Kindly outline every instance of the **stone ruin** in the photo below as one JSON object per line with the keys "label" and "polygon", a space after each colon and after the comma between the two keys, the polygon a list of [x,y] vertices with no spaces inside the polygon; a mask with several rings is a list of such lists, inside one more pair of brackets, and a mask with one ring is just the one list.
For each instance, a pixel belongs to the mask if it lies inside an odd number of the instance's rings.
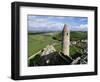
{"label": "stone ruin", "polygon": [[57,52],[53,45],[48,45],[42,50],[40,51],[42,52],[38,52],[41,54],[36,56],[40,56],[37,58],[39,59],[34,61],[33,59],[31,60],[32,64],[32,65],[29,66],[39,66],[54,65],[62,65],[77,64],[80,60],[81,58],[80,57],[76,58],[76,60],[71,59],[70,55],[69,57],[69,53],[70,39],[70,31],[67,25],[65,23],[62,33],[62,52]]}

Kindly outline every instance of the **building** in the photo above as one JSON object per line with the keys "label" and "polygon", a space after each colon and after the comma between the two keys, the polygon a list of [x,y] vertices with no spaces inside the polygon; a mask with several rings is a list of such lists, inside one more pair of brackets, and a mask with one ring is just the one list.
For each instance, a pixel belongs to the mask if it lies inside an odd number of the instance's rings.
{"label": "building", "polygon": [[70,39],[70,31],[67,25],[65,23],[62,33],[62,46],[63,46],[62,50],[64,55],[69,56],[69,51]]}

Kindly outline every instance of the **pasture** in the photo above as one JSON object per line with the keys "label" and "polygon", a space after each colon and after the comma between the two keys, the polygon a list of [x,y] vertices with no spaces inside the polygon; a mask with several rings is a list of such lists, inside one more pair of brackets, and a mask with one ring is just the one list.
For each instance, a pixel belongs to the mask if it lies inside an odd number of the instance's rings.
{"label": "pasture", "polygon": [[[52,45],[56,43],[56,45],[54,45],[54,46],[57,51],[61,51],[62,49],[61,41],[62,35],[61,37],[61,32],[52,32],[42,33],[44,32],[40,33],[39,32],[37,33],[28,33],[28,57],[32,56],[33,55],[44,48],[49,44],[51,45],[52,43]],[[74,31],[70,32],[70,40],[80,40],[87,39],[87,32],[79,32],[75,31],[73,32]],[[80,48],[76,46],[71,46],[70,49],[70,55],[73,55],[77,52],[75,51],[80,52]]]}

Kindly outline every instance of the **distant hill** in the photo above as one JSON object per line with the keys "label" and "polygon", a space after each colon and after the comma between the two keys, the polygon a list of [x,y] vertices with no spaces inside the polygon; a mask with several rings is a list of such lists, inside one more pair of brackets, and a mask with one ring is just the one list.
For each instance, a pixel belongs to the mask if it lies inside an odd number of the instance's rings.
{"label": "distant hill", "polygon": [[87,39],[87,32],[86,31],[82,32],[84,31],[74,31],[70,32],[70,40],[73,40],[71,41],[76,40],[82,40]]}
{"label": "distant hill", "polygon": [[[87,39],[87,32],[86,31],[82,32],[84,31],[71,31],[70,34],[70,39],[71,41],[76,40],[82,40]],[[62,32],[59,32],[59,33],[53,36],[53,39],[61,41],[62,39]]]}

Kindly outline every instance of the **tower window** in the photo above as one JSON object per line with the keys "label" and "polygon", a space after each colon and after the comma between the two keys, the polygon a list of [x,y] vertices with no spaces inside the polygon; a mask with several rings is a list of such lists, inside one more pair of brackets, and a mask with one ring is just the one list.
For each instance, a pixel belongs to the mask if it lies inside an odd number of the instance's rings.
{"label": "tower window", "polygon": [[68,36],[68,33],[67,34]]}

